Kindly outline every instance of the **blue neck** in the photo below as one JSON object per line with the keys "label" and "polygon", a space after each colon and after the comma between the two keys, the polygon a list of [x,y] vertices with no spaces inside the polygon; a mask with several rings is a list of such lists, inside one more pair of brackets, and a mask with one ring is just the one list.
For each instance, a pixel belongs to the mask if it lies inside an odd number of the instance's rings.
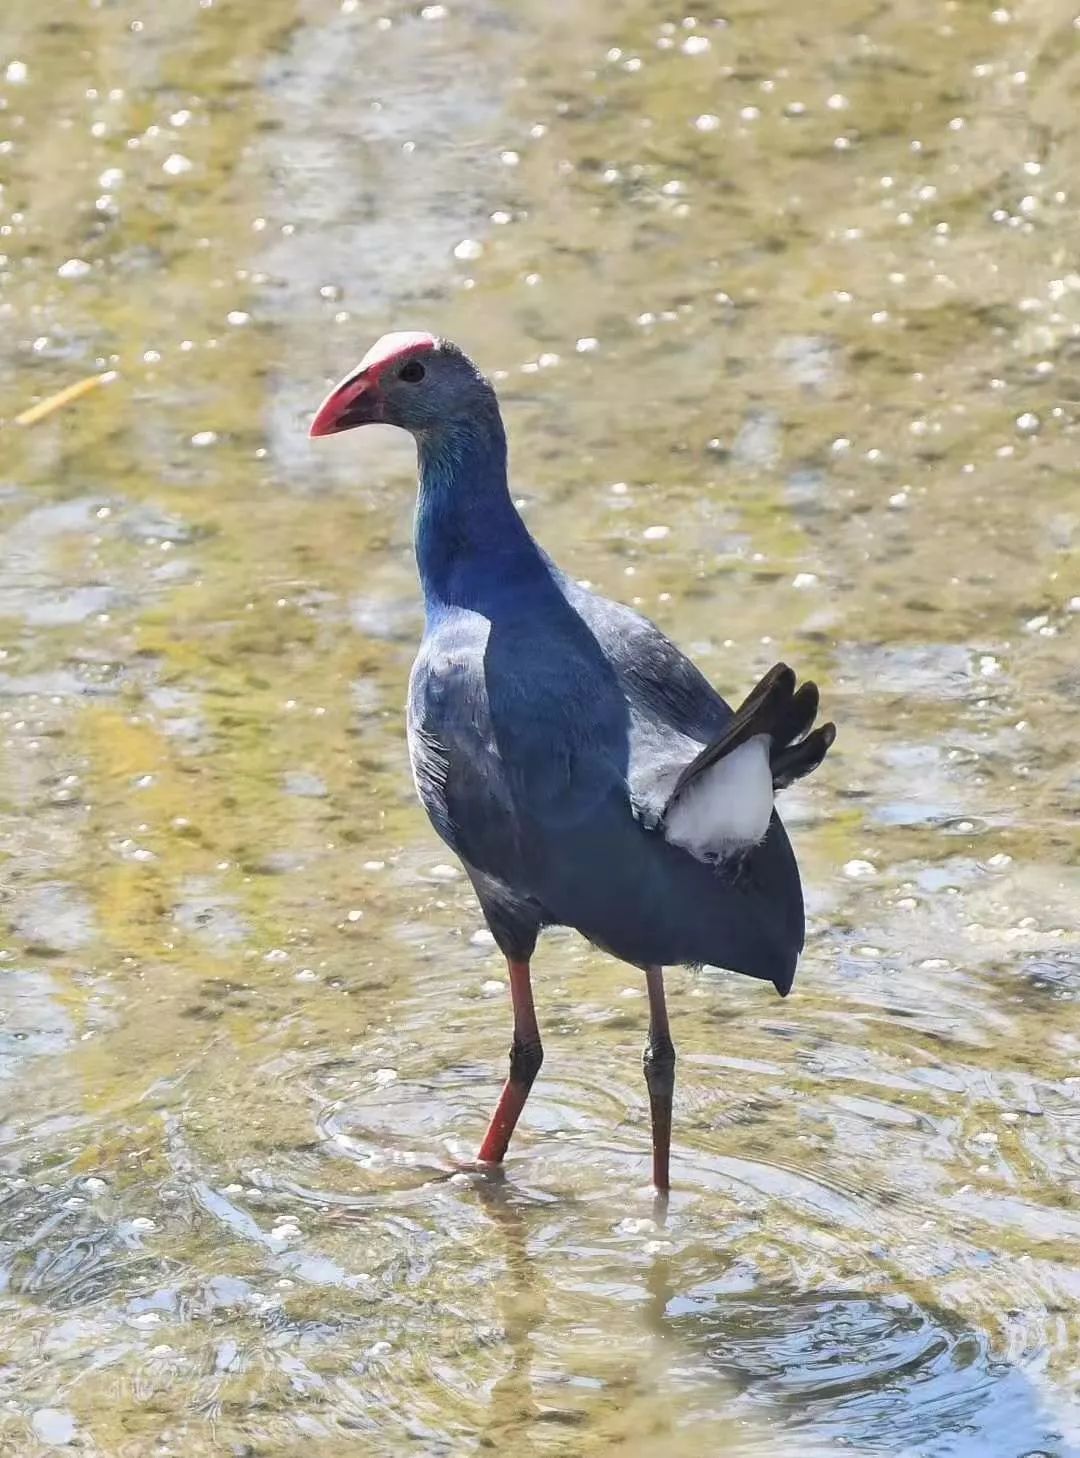
{"label": "blue neck", "polygon": [[548,575],[544,560],[512,501],[508,490],[506,439],[496,404],[465,419],[418,436],[419,488],[415,521],[415,551],[429,620],[448,607],[466,607],[490,614]]}

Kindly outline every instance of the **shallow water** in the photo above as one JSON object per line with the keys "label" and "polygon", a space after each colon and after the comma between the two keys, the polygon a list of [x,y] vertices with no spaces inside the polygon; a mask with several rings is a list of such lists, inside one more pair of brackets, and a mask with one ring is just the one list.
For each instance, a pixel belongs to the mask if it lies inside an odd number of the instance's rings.
{"label": "shallow water", "polygon": [[[30,428],[4,428],[0,476],[0,846],[5,858],[0,1016],[0,1453],[135,1455],[533,1454],[1075,1458],[1080,1452],[1080,843],[1078,839],[1080,282],[1076,224],[1080,31],[1070,4],[732,7],[687,18],[642,4],[388,7],[362,0],[166,0],[44,7],[7,0],[0,36],[0,418],[100,369],[119,378]],[[819,678],[842,735],[823,772],[784,801],[806,879],[811,933],[793,998],[721,972],[669,974],[678,1070],[674,1199],[662,1224],[648,1192],[642,980],[567,934],[549,934],[535,962],[547,1061],[502,1179],[452,1174],[474,1150],[502,1076],[510,1020],[504,974],[465,886],[412,800],[400,709],[420,616],[409,544],[412,460],[390,432],[308,444],[303,429],[322,392],[384,329],[412,325],[455,336],[500,382],[524,507],[540,538],[572,572],[654,615],[736,699],[780,655]]]}

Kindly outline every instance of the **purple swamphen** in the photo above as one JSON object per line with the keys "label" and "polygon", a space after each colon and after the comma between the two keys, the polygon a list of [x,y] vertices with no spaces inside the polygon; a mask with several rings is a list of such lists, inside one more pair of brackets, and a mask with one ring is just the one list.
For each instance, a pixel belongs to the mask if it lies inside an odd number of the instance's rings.
{"label": "purple swamphen", "polygon": [[461,859],[509,969],[514,1021],[509,1076],[479,1152],[480,1162],[500,1163],[544,1057],[529,977],[537,933],[547,924],[574,927],[596,946],[645,971],[651,1015],[644,1064],[651,1109],[654,1185],[667,1191],[675,1056],[666,1012],[662,968],[668,964],[713,964],[771,982],[786,996],[804,940],[803,902],[797,863],[773,802],[775,792],[818,767],[835,737],[832,723],[813,728],[819,692],[781,663],[770,670],[735,712],[658,628],[629,608],[586,591],[561,571],[536,543],[510,498],[504,429],[494,389],[457,346],[424,333],[389,333],[320,405],[309,434],[323,437],[369,423],[395,424],[414,435],[420,460],[415,545],[427,621],[408,689],[408,743],[417,790],[436,831]]}

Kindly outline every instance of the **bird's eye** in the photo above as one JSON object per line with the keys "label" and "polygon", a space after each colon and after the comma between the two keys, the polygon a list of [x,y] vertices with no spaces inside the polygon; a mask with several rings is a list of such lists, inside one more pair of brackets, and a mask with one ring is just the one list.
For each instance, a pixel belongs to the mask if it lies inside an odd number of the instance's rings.
{"label": "bird's eye", "polygon": [[414,359],[406,362],[399,371],[398,378],[406,383],[418,383],[424,379],[426,372],[424,366],[418,361]]}

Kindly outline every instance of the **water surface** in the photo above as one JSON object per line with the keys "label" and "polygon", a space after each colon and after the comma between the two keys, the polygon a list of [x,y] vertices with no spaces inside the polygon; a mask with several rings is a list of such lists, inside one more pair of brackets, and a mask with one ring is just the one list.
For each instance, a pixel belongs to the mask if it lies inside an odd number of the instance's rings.
{"label": "water surface", "polygon": [[[0,845],[4,858],[0,1014],[0,1451],[33,1458],[64,1448],[103,1455],[666,1455],[1074,1458],[1080,1453],[1080,910],[1076,723],[1080,700],[1080,281],[1076,211],[1080,29],[1067,3],[733,6],[685,16],[643,3],[385,6],[373,0],[163,0],[49,7],[7,0],[0,36],[0,418],[99,370],[118,378],[36,425],[0,436]],[[721,972],[669,974],[678,1069],[674,1198],[661,1224],[648,1191],[642,979],[566,934],[548,935],[535,962],[547,1062],[501,1180],[452,1175],[476,1146],[502,1075],[510,1022],[505,976],[470,894],[412,798],[400,710],[420,616],[409,538],[413,466],[407,441],[386,431],[309,444],[304,427],[325,386],[392,327],[427,327],[457,339],[497,378],[511,432],[516,493],[541,541],[577,576],[655,616],[734,699],[781,655],[819,679],[842,735],[823,772],[784,800],[807,884],[811,934],[793,998]]]}

